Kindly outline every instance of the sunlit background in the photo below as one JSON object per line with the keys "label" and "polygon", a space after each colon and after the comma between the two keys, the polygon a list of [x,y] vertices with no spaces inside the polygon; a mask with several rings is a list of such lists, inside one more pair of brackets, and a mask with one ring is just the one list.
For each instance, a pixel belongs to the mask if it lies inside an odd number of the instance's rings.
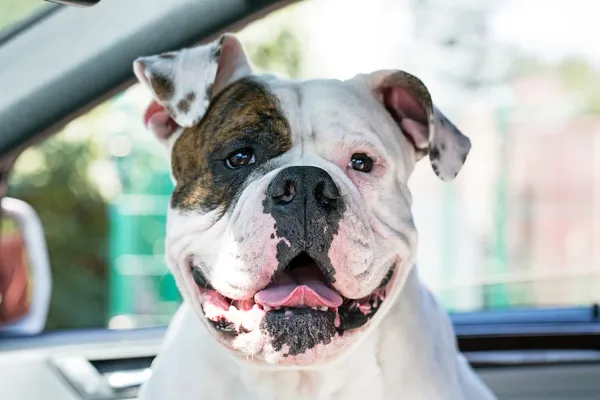
{"label": "sunlit background", "polygon": [[[420,77],[432,91],[434,101],[473,141],[473,150],[457,179],[448,185],[438,180],[425,160],[411,177],[415,218],[420,234],[418,272],[451,312],[529,307],[581,305],[600,301],[600,48],[594,35],[600,3],[584,0],[445,1],[437,0],[311,0],[294,5],[247,26],[239,35],[257,69],[295,78],[329,77],[348,78],[355,74],[386,68],[404,69]],[[135,85],[69,124],[64,130],[42,144],[23,153],[16,166],[8,195],[26,200],[38,211],[45,226],[55,285],[47,329],[105,326],[127,328],[167,323],[181,300],[163,261],[165,214],[171,187],[164,151],[142,127],[142,114],[151,97],[142,87]],[[42,1],[4,1],[0,7],[0,27],[6,28],[34,10]]]}

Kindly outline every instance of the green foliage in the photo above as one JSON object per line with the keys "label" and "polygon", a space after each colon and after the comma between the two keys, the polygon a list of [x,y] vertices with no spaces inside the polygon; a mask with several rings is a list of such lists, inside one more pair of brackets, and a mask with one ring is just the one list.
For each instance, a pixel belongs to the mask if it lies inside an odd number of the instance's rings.
{"label": "green foliage", "polygon": [[28,202],[39,214],[45,231],[53,277],[53,288],[47,329],[65,329],[104,326],[108,296],[107,273],[108,212],[105,201],[88,177],[88,167],[98,156],[98,149],[92,140],[65,140],[62,135],[58,135],[25,152],[12,178],[8,195]]}
{"label": "green foliage", "polygon": [[8,235],[18,234],[19,228],[18,230],[18,226],[15,221],[7,218],[5,219],[0,220],[0,239],[4,236],[10,236]]}
{"label": "green foliage", "polygon": [[48,4],[40,0],[3,0],[0,4],[0,30],[4,29],[27,16],[36,10]]}
{"label": "green foliage", "polygon": [[247,46],[247,50],[254,66],[263,72],[277,72],[291,78],[298,78],[300,72],[302,55],[300,49],[300,45],[296,36],[291,30],[283,27],[277,34],[272,36],[271,40],[262,42],[253,46]]}

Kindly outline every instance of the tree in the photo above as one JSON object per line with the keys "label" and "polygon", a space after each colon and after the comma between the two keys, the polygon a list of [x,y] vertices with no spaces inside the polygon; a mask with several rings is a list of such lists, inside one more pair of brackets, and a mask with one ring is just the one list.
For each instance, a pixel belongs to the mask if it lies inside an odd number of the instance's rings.
{"label": "tree", "polygon": [[[53,290],[46,329],[66,329],[105,326],[108,292],[108,248],[108,228],[107,203],[88,176],[88,168],[99,156],[99,150],[91,135],[77,140],[69,140],[60,133],[37,146],[28,149],[20,158],[11,180],[8,195],[26,201],[38,212],[45,231],[53,277]],[[91,133],[95,126],[90,119],[103,113],[98,109],[80,118],[78,122],[88,122]]]}
{"label": "tree", "polygon": [[263,72],[267,71],[272,72],[277,72],[291,78],[298,78],[301,71],[301,60],[302,56],[299,41],[290,28],[283,28],[273,36],[271,40],[266,41],[253,45],[247,46],[249,58],[252,60],[253,65]]}

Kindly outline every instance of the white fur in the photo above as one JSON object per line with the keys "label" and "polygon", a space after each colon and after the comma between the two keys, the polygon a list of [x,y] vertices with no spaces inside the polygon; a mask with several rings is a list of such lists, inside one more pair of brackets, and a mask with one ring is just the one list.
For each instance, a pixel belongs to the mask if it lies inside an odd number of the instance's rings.
{"label": "white fur", "polygon": [[[383,76],[394,71],[382,71],[345,81],[325,80],[293,82],[265,76],[256,78],[276,97],[291,129],[292,149],[270,161],[272,167],[268,173],[250,175],[235,205],[222,216],[219,209],[210,212],[169,209],[166,241],[167,261],[185,301],[169,328],[168,339],[153,366],[153,376],[141,391],[141,399],[330,399],[462,399],[485,400],[494,398],[458,352],[452,326],[444,310],[421,284],[413,265],[417,239],[411,211],[412,198],[406,184],[419,155],[375,93]],[[299,355],[287,358],[286,349],[274,350],[267,336],[257,329],[239,335],[233,340],[212,329],[204,317],[197,287],[190,276],[190,260],[200,267],[214,288],[231,299],[246,299],[268,284],[277,266],[277,245],[286,238],[277,236],[272,215],[264,213],[262,205],[268,184],[284,168],[299,165],[317,166],[329,174],[342,194],[346,208],[327,255],[336,273],[335,289],[347,299],[358,299],[373,292],[394,263],[395,272],[386,297],[378,311],[366,325],[337,336],[328,345],[320,344]],[[191,67],[220,64],[215,81],[231,82],[250,71],[238,41],[230,35],[223,47],[237,50],[231,61],[206,59],[214,52],[197,50],[173,58],[168,67],[161,58],[160,71],[170,70],[178,93],[185,93],[186,85],[205,87],[212,82],[188,82]],[[429,127],[417,132],[429,132],[429,146],[444,143],[442,155],[435,159],[442,179],[452,179],[462,165],[471,143],[431,105],[427,115]],[[365,152],[374,159],[374,170],[368,174],[352,170],[348,165],[352,153]],[[141,82],[149,85],[143,77],[152,76],[152,64],[143,60],[135,65]],[[196,110],[182,122],[197,120],[203,116]],[[177,137],[182,131],[177,129],[171,136]],[[159,135],[164,138],[163,126]]]}
{"label": "white fur", "polygon": [[419,281],[414,268],[395,303],[374,331],[354,349],[336,362],[321,368],[307,369],[274,368],[254,365],[251,359],[241,362],[233,357],[229,351],[216,345],[187,302],[181,307],[170,328],[170,339],[153,365],[153,376],[143,389],[140,398],[146,400],[176,399],[181,400],[209,399],[214,400],[290,400],[303,399],[344,400],[361,399],[386,400],[393,399],[430,400],[495,399],[457,351],[453,329],[446,313]]}

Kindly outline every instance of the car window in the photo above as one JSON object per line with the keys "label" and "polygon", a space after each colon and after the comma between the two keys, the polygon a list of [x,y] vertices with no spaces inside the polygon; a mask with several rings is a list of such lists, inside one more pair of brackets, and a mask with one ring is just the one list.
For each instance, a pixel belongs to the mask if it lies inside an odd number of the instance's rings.
{"label": "car window", "polygon": [[[600,300],[600,135],[600,48],[589,34],[596,27],[594,1],[560,0],[541,2],[532,0],[457,3],[384,0],[360,1],[324,0],[290,6],[249,25],[239,35],[257,69],[295,78],[329,77],[348,78],[355,74],[390,68],[404,69],[420,77],[431,90],[436,105],[472,140],[473,150],[455,182],[441,183],[425,160],[418,164],[410,182],[415,220],[420,236],[417,263],[420,275],[449,311],[479,311],[533,307],[587,305]],[[142,127],[142,114],[151,97],[141,86],[135,85],[71,123],[59,134],[23,153],[15,167],[9,194],[32,203],[44,222],[55,282],[47,329],[99,326],[126,328],[165,324],[182,301],[164,262],[165,214],[172,186],[164,151]],[[558,29],[568,17],[570,29]]]}
{"label": "car window", "polygon": [[37,11],[48,4],[43,1],[37,0],[3,0],[0,4],[0,34],[4,29],[8,29],[16,23]]}

